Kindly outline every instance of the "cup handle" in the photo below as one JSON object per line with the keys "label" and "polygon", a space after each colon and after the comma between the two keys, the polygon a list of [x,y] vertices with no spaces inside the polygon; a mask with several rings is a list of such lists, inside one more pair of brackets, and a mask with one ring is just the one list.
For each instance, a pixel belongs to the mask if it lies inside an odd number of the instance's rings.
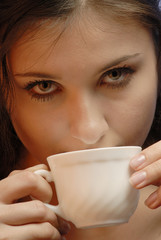
{"label": "cup handle", "polygon": [[[50,171],[41,169],[42,170],[36,170],[34,173],[41,176],[46,179],[47,182],[51,182],[54,181]],[[55,212],[55,214],[56,214],[61,217],[64,218],[63,214],[61,210],[60,205],[55,206],[47,203],[44,203],[45,207],[46,206]]]}

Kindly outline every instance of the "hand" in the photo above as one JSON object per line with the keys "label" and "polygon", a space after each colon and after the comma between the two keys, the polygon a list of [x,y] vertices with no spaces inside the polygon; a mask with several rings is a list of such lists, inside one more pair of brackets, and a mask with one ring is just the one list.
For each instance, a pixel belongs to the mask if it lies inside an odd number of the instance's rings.
{"label": "hand", "polygon": [[130,166],[136,171],[130,178],[130,182],[135,188],[140,189],[152,184],[158,186],[158,189],[149,196],[145,202],[145,203],[149,208],[154,209],[160,206],[161,206],[161,141],[158,142],[145,149],[139,154],[134,157],[130,162]]}
{"label": "hand", "polygon": [[[52,195],[52,190],[49,184],[41,177],[31,172],[38,169],[38,166],[35,170],[35,168],[22,171],[15,171],[11,173],[8,177],[0,181],[0,240],[4,239],[11,240],[39,240],[37,239],[49,240],[53,239],[56,240],[63,239],[62,235],[67,233],[69,227],[67,223],[60,219],[55,215],[53,211],[46,207],[42,202],[50,202]],[[18,202],[18,200],[23,198],[27,196],[31,196],[40,200],[35,200],[23,202]],[[42,169],[42,164],[40,168]]]}

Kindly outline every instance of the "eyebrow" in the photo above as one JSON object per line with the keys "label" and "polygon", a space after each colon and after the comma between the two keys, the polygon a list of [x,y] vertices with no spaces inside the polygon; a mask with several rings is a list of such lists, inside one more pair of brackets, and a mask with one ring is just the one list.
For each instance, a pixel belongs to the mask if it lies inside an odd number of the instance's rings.
{"label": "eyebrow", "polygon": [[104,71],[112,67],[116,66],[121,63],[126,61],[137,57],[141,55],[141,53],[136,53],[132,55],[126,55],[115,60],[110,63],[102,68],[101,71]]}
{"label": "eyebrow", "polygon": [[52,79],[56,79],[57,78],[58,80],[58,77],[57,77],[53,75],[41,72],[27,72],[25,73],[18,73],[14,74],[14,76],[23,77],[35,77],[39,78]]}
{"label": "eyebrow", "polygon": [[[51,79],[58,79],[58,77],[51,74],[49,74],[41,72],[34,72],[30,71],[32,72],[21,73],[17,73],[13,75],[16,77],[34,77],[38,78]],[[101,71],[101,72],[106,70],[119,64],[125,61],[129,60],[133,58],[135,58],[141,55],[141,53],[136,53],[132,55],[126,55],[115,60],[110,63],[102,68]]]}

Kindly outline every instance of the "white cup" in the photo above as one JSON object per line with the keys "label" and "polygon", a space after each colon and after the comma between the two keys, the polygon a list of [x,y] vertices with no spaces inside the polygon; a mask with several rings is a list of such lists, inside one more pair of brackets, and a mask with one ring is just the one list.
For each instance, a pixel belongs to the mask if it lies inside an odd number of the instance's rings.
{"label": "white cup", "polygon": [[141,147],[133,146],[128,146],[126,147],[120,147],[102,148],[78,151],[64,153],[51,156],[47,158],[48,163],[51,171],[41,170],[36,171],[35,173],[40,175],[45,178],[49,182],[54,181],[59,204],[55,206],[48,204],[44,204],[52,209],[56,214],[67,220],[72,222],[77,228],[83,228],[107,226],[128,222],[129,218],[134,212],[137,206],[139,197],[139,191],[135,189],[130,185],[129,181],[132,171],[129,166],[129,162],[132,157],[141,151]]}

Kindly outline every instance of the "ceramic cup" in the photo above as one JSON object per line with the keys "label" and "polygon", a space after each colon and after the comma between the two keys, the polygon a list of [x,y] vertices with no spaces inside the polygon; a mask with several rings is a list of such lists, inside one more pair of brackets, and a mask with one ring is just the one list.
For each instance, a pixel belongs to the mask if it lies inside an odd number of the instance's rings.
{"label": "ceramic cup", "polygon": [[67,220],[72,222],[77,228],[83,228],[107,226],[128,222],[129,218],[134,212],[137,206],[139,197],[139,190],[134,189],[130,184],[129,181],[132,171],[129,166],[129,162],[132,157],[141,151],[141,147],[133,146],[128,146],[126,147],[119,147],[101,148],[77,151],[54,155],[47,158],[48,163],[51,171],[39,170],[35,172],[43,177],[49,182],[53,181],[55,184],[56,191],[59,204],[56,206],[45,204],[50,208],[58,215]]}

